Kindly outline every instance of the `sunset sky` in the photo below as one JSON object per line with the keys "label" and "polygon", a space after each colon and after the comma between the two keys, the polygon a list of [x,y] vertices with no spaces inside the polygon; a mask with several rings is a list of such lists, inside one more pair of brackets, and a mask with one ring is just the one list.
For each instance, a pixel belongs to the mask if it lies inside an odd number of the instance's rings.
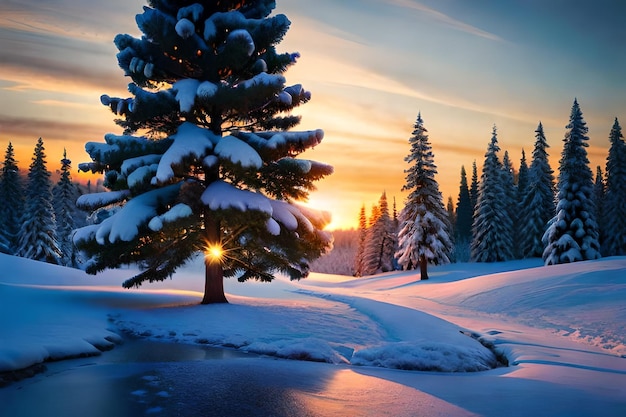
{"label": "sunset sky", "polygon": [[[401,193],[410,138],[418,111],[422,116],[430,138],[439,172],[437,179],[445,201],[450,196],[457,201],[461,165],[470,173],[473,160],[481,167],[494,123],[497,127],[500,144],[518,168],[522,147],[530,160],[537,123],[542,121],[549,142],[552,168],[556,171],[573,99],[577,97],[589,127],[591,168],[601,165],[604,171],[609,132],[616,116],[626,125],[626,2],[615,0],[277,0],[276,13],[285,13],[293,25],[278,50],[301,53],[302,57],[286,74],[288,84],[302,83],[313,95],[312,101],[296,111],[304,117],[299,129],[323,128],[326,136],[322,144],[302,156],[334,165],[336,174],[318,183],[318,191],[311,195],[311,205],[333,212],[333,227],[355,227],[362,204],[369,210],[383,191],[402,208],[407,193]],[[8,141],[13,142],[21,168],[27,170],[38,137],[44,138],[49,170],[57,170],[64,146],[73,162],[75,180],[77,163],[89,161],[83,145],[88,141],[102,141],[106,132],[120,133],[112,113],[98,101],[101,94],[126,97],[128,80],[118,66],[112,40],[117,33],[140,35],[133,18],[145,3],[141,0],[0,0],[0,151],[3,159]]]}

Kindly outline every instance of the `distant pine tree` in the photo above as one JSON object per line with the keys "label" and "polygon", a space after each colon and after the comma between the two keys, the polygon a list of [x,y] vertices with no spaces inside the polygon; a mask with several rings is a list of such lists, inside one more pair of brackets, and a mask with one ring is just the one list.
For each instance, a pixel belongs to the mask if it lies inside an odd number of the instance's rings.
{"label": "distant pine tree", "polygon": [[0,252],[11,254],[17,253],[17,242],[24,202],[24,193],[22,181],[14,154],[14,149],[10,141],[6,151],[3,167],[0,173]]}
{"label": "distant pine tree", "polygon": [[606,193],[603,208],[603,212],[604,240],[602,244],[602,251],[605,256],[626,255],[626,144],[623,137],[620,124],[616,118],[610,133],[609,139],[611,144],[607,158],[606,169]]}
{"label": "distant pine tree", "polygon": [[406,270],[420,268],[421,280],[428,279],[427,266],[430,262],[435,265],[449,263],[453,249],[451,225],[448,218],[448,214],[444,206],[438,184],[435,178],[437,168],[434,162],[434,156],[423,121],[419,113],[409,142],[411,146],[410,153],[405,157],[405,161],[411,165],[406,171],[406,182],[402,189],[410,192],[400,215],[401,224],[398,236],[398,248],[396,255],[399,265]]}
{"label": "distant pine tree", "polygon": [[517,192],[518,212],[519,214],[521,205],[523,198],[527,191],[529,183],[529,168],[527,163],[525,151],[522,148],[522,156],[520,160],[520,167],[517,178]]}
{"label": "distant pine tree", "polygon": [[541,257],[544,249],[542,238],[549,221],[554,215],[555,211],[554,192],[554,175],[549,163],[547,150],[549,146],[545,137],[542,124],[540,122],[535,132],[536,138],[530,167],[528,173],[528,183],[527,188],[523,194],[520,209],[519,227],[517,233],[519,243],[518,247],[520,256],[524,258]]}
{"label": "distant pine tree", "polygon": [[374,206],[367,235],[367,241],[365,249],[363,275],[371,275],[382,272],[387,272],[393,270],[393,251],[395,242],[393,222],[390,216],[388,204],[385,191],[379,199],[378,205]]}
{"label": "distant pine tree", "polygon": [[458,199],[456,209],[455,236],[457,242],[471,240],[472,228],[473,207],[472,206],[465,168],[462,165],[461,170],[461,176]]}
{"label": "distant pine tree", "polygon": [[79,196],[78,190],[71,178],[71,162],[67,157],[65,149],[61,161],[60,179],[52,190],[54,211],[56,222],[56,233],[60,255],[60,263],[66,266],[75,267],[78,265],[77,258],[77,252],[72,241],[72,234],[77,225],[75,220],[77,216],[78,211],[76,207],[76,201]]}
{"label": "distant pine tree", "polygon": [[472,176],[471,183],[469,191],[472,208],[472,212],[475,212],[478,200],[479,190],[479,186],[478,173],[476,161],[473,161],[472,168]]}
{"label": "distant pine tree", "polygon": [[595,218],[595,209],[593,199],[593,181],[586,150],[588,138],[586,135],[588,130],[577,100],[575,100],[571,110],[570,123],[566,126],[567,130],[564,139],[564,147],[561,155],[560,164],[556,214],[544,236],[546,247],[542,256],[546,265],[567,263],[585,260],[597,259],[601,257],[600,250],[598,225]]}
{"label": "distant pine tree", "polygon": [[513,244],[511,240],[512,221],[506,203],[510,201],[503,183],[503,166],[497,155],[500,149],[498,144],[496,127],[494,125],[491,141],[486,152],[480,184],[478,201],[474,216],[473,229],[473,238],[471,246],[471,256],[474,261],[481,262],[495,262],[509,260],[513,258],[512,248]]}
{"label": "distant pine tree", "polygon": [[604,239],[604,235],[605,227],[603,223],[604,220],[603,209],[605,198],[606,187],[605,186],[604,175],[601,166],[598,165],[596,169],[596,175],[594,184],[593,189],[593,198],[595,209],[595,217],[597,221],[598,225],[599,235],[599,239],[601,246]]}
{"label": "distant pine tree", "polygon": [[510,221],[507,229],[503,229],[503,232],[509,235],[508,239],[512,245],[511,249],[513,258],[516,258],[517,248],[517,242],[515,238],[515,230],[518,216],[517,193],[517,188],[515,182],[516,175],[509,156],[508,151],[505,151],[502,163],[502,184],[505,194],[505,208]]}
{"label": "distant pine tree", "polygon": [[40,137],[35,147],[33,160],[28,175],[28,181],[25,194],[26,198],[19,236],[19,245],[18,254],[23,257],[51,263],[58,263],[60,255],[56,237],[56,225],[52,199],[50,173],[46,168],[45,151],[43,141]]}
{"label": "distant pine tree", "polygon": [[358,232],[358,239],[357,250],[354,262],[354,276],[359,277],[363,276],[364,266],[364,259],[365,249],[367,241],[367,219],[365,205],[362,205],[359,215]]}

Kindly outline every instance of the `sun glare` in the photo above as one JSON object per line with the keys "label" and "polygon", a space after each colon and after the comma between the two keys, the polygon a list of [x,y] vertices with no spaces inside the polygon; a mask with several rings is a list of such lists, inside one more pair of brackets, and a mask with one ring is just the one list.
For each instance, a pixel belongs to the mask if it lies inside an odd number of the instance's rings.
{"label": "sun glare", "polygon": [[221,245],[216,244],[208,246],[205,252],[205,257],[214,262],[220,262],[222,259],[224,255],[224,251]]}

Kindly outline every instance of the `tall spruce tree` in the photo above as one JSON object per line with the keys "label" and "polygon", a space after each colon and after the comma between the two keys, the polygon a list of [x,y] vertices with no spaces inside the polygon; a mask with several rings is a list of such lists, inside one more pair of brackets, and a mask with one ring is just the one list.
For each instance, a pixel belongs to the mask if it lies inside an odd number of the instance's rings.
{"label": "tall spruce tree", "polygon": [[[299,84],[288,86],[283,74],[298,58],[298,53],[278,53],[275,47],[289,30],[290,22],[284,14],[270,15],[275,6],[275,0],[245,0],[199,1],[149,0],[149,5],[135,19],[144,36],[117,35],[114,42],[118,49],[118,63],[132,82],[129,86],[130,98],[102,96],[100,100],[122,118],[117,123],[124,128],[124,135],[105,135],[105,144],[89,143],[85,147],[94,162],[80,165],[81,169],[104,173],[105,185],[112,191],[79,200],[82,205],[94,209],[115,203],[119,210],[100,224],[78,230],[73,241],[93,257],[86,271],[93,273],[127,263],[138,263],[144,270],[125,282],[124,287],[138,286],[145,281],[164,280],[197,253],[205,253],[205,291],[202,304],[227,302],[223,287],[223,277],[271,281],[276,273],[284,273],[293,280],[308,276],[310,261],[320,256],[331,246],[331,235],[321,230],[329,221],[329,215],[297,204],[315,189],[314,182],[332,173],[332,166],[296,157],[307,149],[319,144],[324,136],[321,130],[290,132],[300,121],[300,117],[290,114],[291,110],[310,100],[310,93]],[[148,132],[148,137],[135,136],[137,131]]]}
{"label": "tall spruce tree", "polygon": [[15,159],[14,149],[11,142],[9,142],[6,151],[2,169],[0,173],[0,252],[11,254],[15,254],[18,249],[18,239],[24,202],[24,191],[22,181],[17,163]]}
{"label": "tall spruce tree", "polygon": [[429,263],[437,265],[449,263],[453,247],[451,236],[452,231],[435,176],[437,171],[432,150],[424,123],[419,113],[410,140],[410,152],[404,159],[411,166],[405,170],[406,176],[406,182],[402,189],[410,192],[400,215],[400,230],[398,234],[398,248],[396,255],[399,265],[406,270],[420,268],[421,280],[428,279],[427,267]]}
{"label": "tall spruce tree", "polygon": [[358,231],[358,237],[357,250],[355,255],[354,266],[354,276],[359,277],[363,276],[364,268],[364,257],[367,240],[367,218],[365,205],[363,204],[360,210],[359,216]]}
{"label": "tall spruce tree", "polygon": [[507,205],[508,198],[506,189],[503,185],[503,166],[498,157],[499,148],[496,127],[494,126],[492,132],[492,137],[487,150],[483,167],[479,190],[479,194],[473,222],[473,238],[471,246],[471,259],[478,262],[493,262],[506,261],[513,258],[512,250],[513,246],[511,229],[513,224]]}
{"label": "tall spruce tree", "polygon": [[51,175],[46,166],[45,151],[43,140],[39,138],[34,150],[34,154],[29,171],[25,194],[25,203],[18,240],[18,254],[23,257],[50,263],[59,263],[60,251],[57,244],[55,215],[52,203],[52,184],[50,179]]}
{"label": "tall spruce tree", "polygon": [[65,149],[61,161],[60,176],[58,182],[52,190],[53,200],[53,205],[56,223],[56,233],[60,254],[60,258],[59,262],[63,265],[73,267],[78,266],[77,253],[72,241],[72,235],[77,223],[75,220],[79,215],[76,206],[76,202],[79,195],[78,189],[71,179],[71,162],[68,157]]}
{"label": "tall spruce tree", "polygon": [[550,220],[554,215],[555,211],[554,192],[554,173],[549,164],[547,149],[549,146],[545,137],[541,121],[535,131],[536,136],[531,163],[528,174],[528,186],[522,197],[520,212],[519,226],[517,234],[519,241],[519,255],[524,258],[541,257],[544,249],[542,238]]}
{"label": "tall spruce tree", "polygon": [[620,124],[616,118],[609,136],[610,146],[606,166],[606,191],[602,213],[603,217],[602,224],[604,228],[602,247],[602,253],[606,256],[626,255],[626,144],[623,137]]}
{"label": "tall spruce tree", "polygon": [[544,236],[546,247],[542,256],[546,265],[559,264],[600,258],[599,232],[595,216],[595,209],[593,199],[593,180],[586,149],[589,139],[586,135],[588,131],[579,103],[575,99],[571,111],[570,119],[564,139],[564,147],[561,155],[557,188],[558,188],[556,214],[549,226]]}

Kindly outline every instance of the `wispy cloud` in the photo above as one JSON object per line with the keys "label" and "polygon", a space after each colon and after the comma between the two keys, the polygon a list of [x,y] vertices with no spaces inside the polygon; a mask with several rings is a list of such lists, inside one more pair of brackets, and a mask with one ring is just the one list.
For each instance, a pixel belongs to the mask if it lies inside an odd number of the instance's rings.
{"label": "wispy cloud", "polygon": [[502,38],[492,33],[488,32],[476,27],[453,18],[445,14],[413,0],[387,0],[387,2],[396,6],[418,11],[426,14],[440,22],[453,28],[460,31],[476,36],[495,41],[501,42],[505,41]]}

